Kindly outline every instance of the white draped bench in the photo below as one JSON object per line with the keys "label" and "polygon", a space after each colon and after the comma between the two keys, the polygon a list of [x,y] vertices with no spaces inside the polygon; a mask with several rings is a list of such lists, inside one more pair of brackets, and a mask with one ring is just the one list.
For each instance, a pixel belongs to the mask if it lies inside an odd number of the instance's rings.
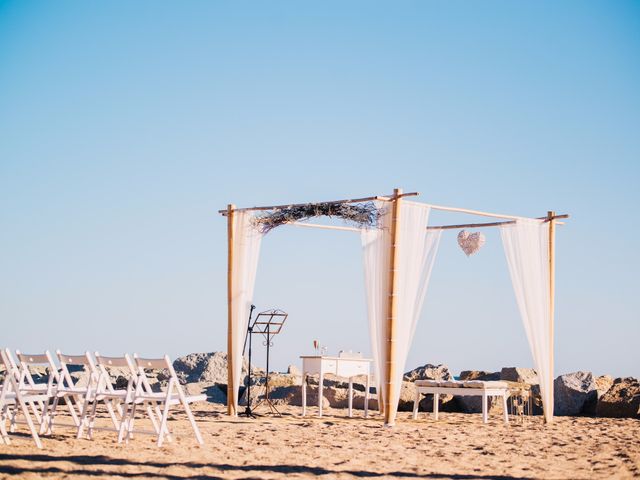
{"label": "white draped bench", "polygon": [[482,409],[483,423],[488,423],[488,397],[502,397],[504,416],[504,422],[508,424],[508,417],[507,400],[509,396],[509,386],[506,382],[496,381],[447,381],[425,380],[415,380],[416,390],[416,395],[414,403],[413,415],[413,419],[417,418],[420,399],[421,395],[434,394],[433,407],[434,419],[438,420],[439,402],[440,395],[468,396],[482,396]]}

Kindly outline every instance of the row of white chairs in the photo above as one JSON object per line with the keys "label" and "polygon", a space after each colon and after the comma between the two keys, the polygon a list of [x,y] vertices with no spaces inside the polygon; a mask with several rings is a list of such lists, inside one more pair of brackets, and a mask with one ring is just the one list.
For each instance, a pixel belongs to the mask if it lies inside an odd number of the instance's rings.
{"label": "row of white chairs", "polygon": [[[26,424],[37,447],[42,448],[41,435],[52,434],[56,426],[74,427],[78,440],[84,436],[92,440],[94,430],[109,430],[117,432],[117,443],[128,443],[135,433],[155,435],[157,445],[161,446],[165,440],[173,441],[167,424],[170,407],[181,405],[186,413],[198,444],[204,443],[189,404],[206,400],[206,395],[187,395],[180,383],[169,357],[152,359],[126,355],[119,357],[107,357],[95,352],[95,359],[87,352],[83,355],[67,355],[57,351],[58,366],[49,352],[33,355],[16,351],[15,359],[8,348],[0,351],[4,374],[0,392],[0,443],[10,444],[9,432],[15,432],[18,424]],[[165,386],[154,391],[149,373],[158,370],[164,370],[168,381]],[[105,406],[112,425],[108,427],[95,427],[97,409],[100,404]],[[134,429],[137,411],[145,414],[151,422],[153,430]],[[74,423],[64,424],[57,421],[56,414],[62,399]],[[126,386],[113,386],[110,374],[116,369],[127,378]],[[47,367],[48,379],[46,383],[38,383],[34,377],[35,367]],[[84,382],[75,381],[72,373],[79,369],[85,371]]]}

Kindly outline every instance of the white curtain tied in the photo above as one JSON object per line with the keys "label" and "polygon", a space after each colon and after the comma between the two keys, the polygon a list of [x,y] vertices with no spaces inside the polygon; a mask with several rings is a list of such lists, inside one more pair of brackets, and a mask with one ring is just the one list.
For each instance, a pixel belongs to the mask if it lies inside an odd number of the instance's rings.
{"label": "white curtain tied", "polygon": [[248,325],[248,318],[253,297],[256,274],[262,235],[252,224],[254,213],[250,211],[234,211],[233,222],[234,235],[233,240],[233,263],[232,290],[233,294],[232,301],[232,322],[233,326],[231,342],[232,348],[230,354],[233,364],[232,376],[229,387],[235,392],[233,409],[237,412],[239,386],[240,386],[243,360],[242,352]]}
{"label": "white curtain tied", "polygon": [[518,219],[515,224],[504,225],[500,229],[506,257],[516,298],[539,379],[545,419],[551,421],[553,414],[553,373],[550,358],[552,342],[550,300],[549,235],[549,224],[540,220]]}
{"label": "white curtain tied", "polygon": [[383,386],[389,382],[395,385],[394,396],[391,400],[392,410],[389,423],[393,424],[400,395],[400,387],[407,358],[423,303],[438,247],[441,230],[426,231],[430,210],[429,206],[418,203],[403,201],[400,209],[399,228],[396,246],[398,254],[396,267],[397,291],[396,344],[394,361],[395,365],[395,376],[389,380],[384,364],[387,348],[388,289],[390,261],[390,240],[391,205],[387,202],[378,202],[378,207],[385,209],[381,219],[380,229],[364,229],[361,234],[364,261],[365,281],[372,352],[374,359],[374,367],[377,383],[378,398],[384,402],[386,393]]}

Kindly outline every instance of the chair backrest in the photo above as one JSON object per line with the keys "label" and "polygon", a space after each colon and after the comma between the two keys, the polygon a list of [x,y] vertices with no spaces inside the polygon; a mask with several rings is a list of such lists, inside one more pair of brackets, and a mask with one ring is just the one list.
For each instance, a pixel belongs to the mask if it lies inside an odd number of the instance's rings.
{"label": "chair backrest", "polygon": [[164,358],[157,359],[153,359],[138,357],[137,354],[134,354],[134,360],[138,368],[149,369],[170,369],[171,365],[170,361],[166,355]]}
{"label": "chair backrest", "polygon": [[153,359],[140,357],[136,354],[134,354],[134,359],[138,372],[138,394],[143,389],[149,392],[153,391],[147,373],[148,370],[167,370],[169,374],[168,383],[166,391],[167,395],[172,395],[174,390],[177,391],[181,398],[185,395],[184,394],[178,378],[168,354],[161,358],[157,358]]}
{"label": "chair backrest", "polygon": [[87,387],[89,387],[97,380],[98,374],[95,364],[88,351],[83,355],[70,355],[64,354],[58,349],[56,353],[60,366],[60,383],[71,388],[77,387],[71,375],[70,367],[80,367],[88,376]]}
{"label": "chair backrest", "polygon": [[111,378],[110,371],[112,369],[119,369],[119,373],[123,373],[127,381],[127,389],[128,391],[132,389],[137,377],[137,371],[128,353],[121,357],[109,357],[101,355],[99,352],[95,352],[96,365],[98,374],[97,390],[99,392],[104,390],[109,391],[114,391],[115,389],[110,379]]}
{"label": "chair backrest", "polygon": [[9,348],[5,348],[0,351],[0,365],[2,368],[2,380],[3,382],[7,379],[9,375],[16,375],[16,364],[11,355]]}
{"label": "chair backrest", "polygon": [[48,391],[52,389],[59,379],[58,369],[49,351],[42,354],[25,354],[16,349],[16,356],[18,360],[19,372],[19,389],[27,386],[34,387],[39,383],[41,384],[45,382],[36,382],[33,377],[31,367],[45,367],[48,371],[48,376],[46,384]]}
{"label": "chair backrest", "polygon": [[17,391],[17,380],[19,373],[18,369],[10,353],[9,349],[4,349],[0,350],[0,360],[4,368],[4,376],[2,379],[2,383],[0,386],[0,406],[4,408],[7,396]]}
{"label": "chair backrest", "polygon": [[5,347],[5,349],[0,350],[0,359],[4,368],[4,375],[3,382],[7,382],[12,376],[16,381],[19,377],[19,370],[15,361],[13,358],[9,349]]}

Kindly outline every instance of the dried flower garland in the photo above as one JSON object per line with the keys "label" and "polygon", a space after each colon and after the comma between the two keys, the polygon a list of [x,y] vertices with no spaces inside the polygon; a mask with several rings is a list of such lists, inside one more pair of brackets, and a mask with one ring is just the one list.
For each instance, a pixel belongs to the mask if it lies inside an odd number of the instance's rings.
{"label": "dried flower garland", "polygon": [[277,227],[286,224],[300,221],[319,216],[338,217],[361,228],[376,227],[380,216],[381,212],[373,202],[368,202],[359,204],[333,203],[312,203],[303,205],[277,209],[271,212],[255,217],[253,221],[255,226],[261,233],[265,234]]}

